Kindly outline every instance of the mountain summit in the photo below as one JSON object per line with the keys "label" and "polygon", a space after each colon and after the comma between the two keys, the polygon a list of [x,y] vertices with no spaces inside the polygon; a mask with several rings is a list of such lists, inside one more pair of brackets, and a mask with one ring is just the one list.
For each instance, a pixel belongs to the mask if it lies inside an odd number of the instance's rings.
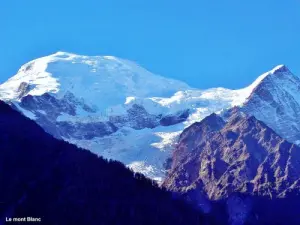
{"label": "mountain summit", "polygon": [[299,77],[292,74],[286,66],[280,66],[267,73],[266,75],[259,84],[255,87],[250,95],[241,108],[242,111],[251,115],[264,122],[281,136],[291,142],[298,144],[300,144],[300,123],[299,125],[300,117],[300,81]]}
{"label": "mountain summit", "polygon": [[16,75],[10,79],[1,86],[1,99],[17,100],[29,95],[36,96],[40,96],[46,93],[51,93],[55,94],[59,97],[63,97],[67,92],[71,92],[76,96],[101,109],[116,104],[124,103],[127,97],[131,96],[140,97],[165,96],[170,96],[177,91],[187,89],[190,87],[182,82],[162,77],[151,73],[134,63],[129,61],[110,56],[97,56],[91,57],[62,52],[57,52],[55,54],[34,60],[22,66]]}

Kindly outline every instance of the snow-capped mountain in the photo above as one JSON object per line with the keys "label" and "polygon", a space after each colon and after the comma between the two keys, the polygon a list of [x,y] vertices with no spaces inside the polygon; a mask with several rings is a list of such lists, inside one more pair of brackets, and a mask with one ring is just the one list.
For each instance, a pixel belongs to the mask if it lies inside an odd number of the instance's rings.
{"label": "snow-capped mountain", "polygon": [[272,73],[266,75],[262,81],[255,87],[248,100],[243,104],[242,111],[254,116],[258,119],[264,122],[281,136],[287,140],[300,145],[300,79],[291,73],[287,67],[281,66],[273,70]]}
{"label": "snow-capped mountain", "polygon": [[[162,77],[151,73],[133,62],[109,56],[82,56],[63,52],[59,52],[55,54],[34,60],[22,66],[17,74],[4,83],[0,85],[0,99],[8,102],[28,117],[34,120],[48,132],[55,136],[90,150],[107,158],[119,160],[135,170],[143,173],[152,178],[159,180],[165,176],[165,171],[168,166],[168,160],[179,136],[183,129],[209,115],[214,112],[219,113],[234,106],[239,106],[249,113],[255,113],[265,109],[270,102],[265,102],[259,98],[260,90],[272,88],[269,93],[278,99],[282,98],[276,94],[296,96],[299,83],[299,79],[290,74],[284,66],[279,66],[261,76],[248,87],[238,90],[233,90],[222,88],[214,88],[206,90],[195,89],[182,82]],[[297,117],[292,117],[298,109],[299,99],[294,98],[293,104],[286,102],[292,98],[286,97],[284,107],[290,107],[290,104],[296,105],[291,109],[277,110],[277,105],[273,103],[272,110],[268,107],[268,113],[273,113],[275,118],[284,117],[287,112],[291,116],[287,118],[294,122]],[[273,126],[269,125],[275,130],[284,130],[289,123],[284,124],[280,120]],[[279,133],[285,138],[292,136],[295,143],[299,140],[291,132],[297,132],[298,127],[294,125],[297,129],[289,130],[287,137],[284,132]],[[266,81],[274,77],[278,77],[271,87]],[[259,99],[257,107],[252,105],[256,103],[253,99]],[[267,122],[268,118],[265,117],[260,119]],[[285,88],[281,87],[283,79]]]}

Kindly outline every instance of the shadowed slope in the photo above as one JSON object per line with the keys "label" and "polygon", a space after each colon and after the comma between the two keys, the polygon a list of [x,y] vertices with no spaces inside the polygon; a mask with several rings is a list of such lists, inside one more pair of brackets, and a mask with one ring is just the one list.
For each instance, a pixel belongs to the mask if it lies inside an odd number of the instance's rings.
{"label": "shadowed slope", "polygon": [[84,225],[95,224],[173,224],[202,224],[203,218],[194,210],[181,201],[173,199],[171,194],[158,188],[153,182],[147,179],[142,175],[133,173],[120,163],[115,161],[107,161],[85,150],[79,149],[75,146],[54,138],[45,132],[34,122],[24,117],[4,103],[0,101],[0,184],[0,217],[3,221],[7,217],[25,217],[29,216],[42,218],[42,224],[60,224],[69,225],[80,224]]}

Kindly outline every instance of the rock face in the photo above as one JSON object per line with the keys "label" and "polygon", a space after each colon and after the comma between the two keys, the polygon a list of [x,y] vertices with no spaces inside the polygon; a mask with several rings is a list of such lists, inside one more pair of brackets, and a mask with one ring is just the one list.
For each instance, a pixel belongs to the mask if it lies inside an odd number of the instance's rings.
{"label": "rock face", "polygon": [[204,192],[210,199],[217,200],[227,197],[233,192],[251,193],[263,196],[276,197],[284,196],[287,190],[294,187],[298,184],[300,176],[300,148],[297,146],[286,141],[263,123],[252,116],[247,116],[242,114],[232,115],[226,124],[217,114],[213,114],[196,124],[195,124],[184,130],[180,137],[178,145],[174,152],[172,169],[164,184],[168,188],[181,191],[188,189],[194,186],[201,186]]}
{"label": "rock face", "polygon": [[194,124],[188,128],[181,134],[179,142],[174,152],[172,168],[169,174],[163,184],[166,188],[177,192],[186,193],[191,198],[195,200],[199,199],[198,204],[206,204],[204,208],[211,207],[208,200],[227,200],[228,210],[233,220],[232,224],[242,224],[247,218],[252,208],[252,197],[242,199],[238,197],[233,197],[240,193],[245,195],[256,196],[268,199],[276,199],[285,198],[291,193],[300,193],[299,185],[300,177],[300,148],[296,145],[288,142],[282,138],[262,122],[258,120],[253,116],[248,116],[242,113],[236,113],[231,115],[225,123],[220,116],[213,114],[203,120],[199,123]]}

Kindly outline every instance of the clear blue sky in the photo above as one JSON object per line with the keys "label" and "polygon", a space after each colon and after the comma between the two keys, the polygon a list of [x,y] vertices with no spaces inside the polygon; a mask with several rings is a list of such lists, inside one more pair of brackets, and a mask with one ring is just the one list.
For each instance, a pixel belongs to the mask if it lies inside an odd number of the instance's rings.
{"label": "clear blue sky", "polygon": [[292,71],[300,76],[300,0],[254,0],[250,1],[234,0],[227,1],[221,0],[122,0],[53,0],[49,1],[39,0],[0,0],[0,83],[5,80],[16,72],[20,66],[28,61],[60,50],[89,55],[112,55],[136,61],[149,70],[167,77],[171,77],[182,80],[195,87],[202,88],[221,86],[232,88],[240,88],[250,83],[260,74],[278,64],[287,64]]}

